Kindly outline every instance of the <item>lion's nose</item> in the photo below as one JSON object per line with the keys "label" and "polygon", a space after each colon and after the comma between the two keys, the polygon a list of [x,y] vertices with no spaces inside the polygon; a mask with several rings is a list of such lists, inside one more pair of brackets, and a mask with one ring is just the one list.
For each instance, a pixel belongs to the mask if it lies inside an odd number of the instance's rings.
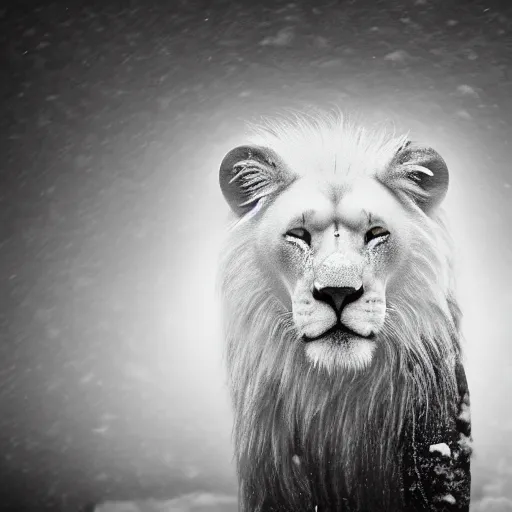
{"label": "lion's nose", "polygon": [[362,296],[364,291],[362,286],[358,289],[351,287],[323,287],[319,288],[315,285],[313,292],[313,297],[317,300],[324,302],[330,305],[335,311],[339,315],[346,305],[357,300]]}

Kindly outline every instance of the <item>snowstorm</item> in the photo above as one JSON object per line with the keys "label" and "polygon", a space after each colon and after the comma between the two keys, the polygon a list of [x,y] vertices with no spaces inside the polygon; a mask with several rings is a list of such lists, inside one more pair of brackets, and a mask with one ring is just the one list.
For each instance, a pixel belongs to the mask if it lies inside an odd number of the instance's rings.
{"label": "snowstorm", "polygon": [[470,392],[473,442],[471,512],[512,512],[512,351],[509,340],[512,329],[511,245],[510,236],[512,185],[510,134],[512,121],[512,4],[497,0],[331,0],[289,1],[207,0],[52,1],[8,2],[0,7],[1,89],[0,112],[0,509],[5,511],[118,512],[233,512],[238,509],[232,434],[233,417],[227,386],[215,274],[229,210],[218,187],[219,166],[226,152],[244,141],[247,123],[285,112],[310,108],[334,109],[391,127],[436,148],[450,168],[450,186],[445,205],[456,252],[457,293],[463,315],[464,357]]}

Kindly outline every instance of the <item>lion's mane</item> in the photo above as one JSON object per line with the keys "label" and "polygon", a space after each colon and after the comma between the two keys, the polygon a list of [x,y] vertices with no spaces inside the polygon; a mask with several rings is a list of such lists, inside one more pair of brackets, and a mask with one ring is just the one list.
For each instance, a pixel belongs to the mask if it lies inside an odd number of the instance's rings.
{"label": "lion's mane", "polygon": [[[361,373],[330,371],[313,366],[300,349],[291,314],[273,294],[272,276],[260,263],[253,244],[253,228],[260,216],[254,215],[230,227],[224,246],[219,279],[222,300],[229,380],[235,414],[234,435],[242,511],[260,511],[267,497],[283,511],[330,510],[400,510],[397,501],[401,487],[399,453],[406,423],[420,429],[425,422],[443,423],[448,416],[456,393],[454,363],[460,354],[458,325],[460,315],[453,292],[450,238],[440,209],[426,219],[413,206],[403,212],[417,219],[411,258],[406,265],[399,294],[388,299],[385,329],[381,334],[374,364],[369,371]],[[357,155],[375,158],[384,147],[390,152],[403,139],[353,128],[344,121],[323,117],[268,124],[257,130],[255,141],[281,151],[313,153],[315,158],[322,158],[322,148],[343,140],[344,156]]]}

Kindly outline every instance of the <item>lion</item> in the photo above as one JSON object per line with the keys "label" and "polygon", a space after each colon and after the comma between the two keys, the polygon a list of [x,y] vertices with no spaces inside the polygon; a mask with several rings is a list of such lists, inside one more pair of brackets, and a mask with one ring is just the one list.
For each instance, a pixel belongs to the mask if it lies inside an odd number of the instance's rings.
{"label": "lion", "polygon": [[456,300],[451,242],[442,206],[450,182],[447,164],[435,150],[383,130],[367,129],[336,115],[322,114],[269,121],[255,128],[249,142],[230,151],[220,164],[219,185],[232,214],[222,253],[219,275],[228,376],[234,411],[234,439],[239,487],[239,503],[241,512],[289,512],[469,510],[471,438],[468,387],[462,361],[460,325],[461,313]]}

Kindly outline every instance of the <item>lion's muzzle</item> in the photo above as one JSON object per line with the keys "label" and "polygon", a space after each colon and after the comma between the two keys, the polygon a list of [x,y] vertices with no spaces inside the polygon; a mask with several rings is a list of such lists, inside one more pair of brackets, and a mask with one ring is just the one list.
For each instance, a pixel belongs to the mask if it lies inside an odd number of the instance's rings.
{"label": "lion's muzzle", "polygon": [[334,310],[339,322],[343,308],[347,305],[359,299],[364,294],[363,286],[360,286],[359,289],[349,286],[340,286],[342,287],[328,286],[319,288],[318,282],[315,282],[313,293],[313,299],[329,304]]}
{"label": "lion's muzzle", "polygon": [[304,343],[308,343],[320,340],[324,338],[334,337],[340,341],[346,341],[351,338],[355,337],[360,338],[375,339],[375,335],[372,331],[368,336],[364,336],[356,332],[345,325],[338,321],[336,324],[326,331],[319,335],[315,337],[310,337],[303,335],[301,339]]}

